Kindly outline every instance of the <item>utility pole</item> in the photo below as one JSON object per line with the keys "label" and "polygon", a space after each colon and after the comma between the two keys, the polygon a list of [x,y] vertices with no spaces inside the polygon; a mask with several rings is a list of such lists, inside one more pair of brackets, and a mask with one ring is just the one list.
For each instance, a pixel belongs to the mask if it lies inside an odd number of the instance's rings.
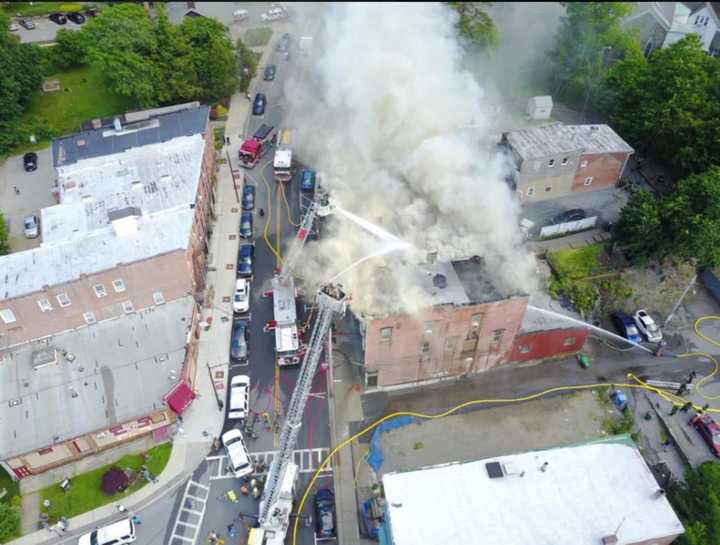
{"label": "utility pole", "polygon": [[236,201],[239,205],[240,199],[239,195],[236,181],[235,176],[230,157],[229,150],[226,148],[227,163],[230,170],[233,183],[233,188],[235,192],[236,197]]}
{"label": "utility pole", "polygon": [[666,327],[672,318],[684,299],[691,287],[695,284],[698,275],[694,275],[690,283],[686,287],[682,294],[676,303],[668,316],[663,323],[663,327]]}

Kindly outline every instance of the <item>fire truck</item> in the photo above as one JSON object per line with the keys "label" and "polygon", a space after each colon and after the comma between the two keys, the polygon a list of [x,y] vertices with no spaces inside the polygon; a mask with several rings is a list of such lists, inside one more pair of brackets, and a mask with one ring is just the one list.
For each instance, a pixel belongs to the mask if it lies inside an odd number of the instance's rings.
{"label": "fire truck", "polygon": [[277,142],[277,131],[270,125],[262,124],[255,132],[252,138],[244,141],[239,150],[239,157],[241,165],[246,168],[253,168],[261,157],[265,155],[270,148]]}
{"label": "fire truck", "polygon": [[280,130],[280,134],[278,140],[278,147],[275,153],[273,165],[274,169],[274,175],[277,182],[290,182],[292,178],[292,151],[290,147],[291,133],[288,129]]}

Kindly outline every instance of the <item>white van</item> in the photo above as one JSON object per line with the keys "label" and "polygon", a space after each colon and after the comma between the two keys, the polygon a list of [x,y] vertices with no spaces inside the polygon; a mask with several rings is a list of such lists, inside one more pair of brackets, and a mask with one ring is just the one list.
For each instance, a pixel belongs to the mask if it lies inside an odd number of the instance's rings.
{"label": "white van", "polygon": [[126,518],[100,528],[98,528],[89,533],[84,535],[79,538],[78,545],[125,545],[136,541],[135,526],[130,518]]}
{"label": "white van", "polygon": [[284,11],[280,8],[272,8],[265,13],[260,16],[263,21],[270,21],[282,19],[284,16]]}
{"label": "white van", "polygon": [[228,455],[229,465],[230,469],[236,478],[241,478],[252,474],[254,470],[253,464],[246,447],[240,430],[236,429],[232,429],[222,434],[222,441]]}

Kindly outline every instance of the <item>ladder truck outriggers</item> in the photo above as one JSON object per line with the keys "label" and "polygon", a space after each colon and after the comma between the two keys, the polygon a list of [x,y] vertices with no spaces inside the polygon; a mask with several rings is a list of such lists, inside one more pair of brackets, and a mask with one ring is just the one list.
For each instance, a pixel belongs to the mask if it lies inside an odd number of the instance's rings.
{"label": "ladder truck outriggers", "polygon": [[264,156],[275,143],[277,139],[277,133],[273,126],[262,124],[255,132],[252,138],[244,141],[239,150],[240,166],[247,168],[253,168],[261,157]]}
{"label": "ladder truck outriggers", "polygon": [[279,182],[290,182],[292,178],[292,150],[290,144],[291,133],[289,129],[280,130],[278,141],[278,146],[275,152],[273,164],[275,180]]}

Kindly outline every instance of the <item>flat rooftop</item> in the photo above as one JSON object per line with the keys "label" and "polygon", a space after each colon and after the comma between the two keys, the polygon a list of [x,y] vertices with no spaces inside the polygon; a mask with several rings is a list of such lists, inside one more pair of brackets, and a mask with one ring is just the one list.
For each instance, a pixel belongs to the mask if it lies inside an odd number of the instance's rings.
{"label": "flat rooftop", "polygon": [[565,153],[581,151],[587,153],[633,153],[634,149],[606,124],[592,125],[567,125],[560,123],[555,123],[538,127],[510,131],[505,134],[507,141],[518,154],[524,159],[532,159],[549,157]]}
{"label": "flat rooftop", "polygon": [[273,278],[272,282],[273,294],[273,317],[276,321],[278,325],[296,324],[296,305],[294,281],[293,278],[288,278],[288,282],[283,284],[276,279],[278,278]]}
{"label": "flat rooftop", "polygon": [[[420,543],[478,545],[527,545],[531,543],[561,545],[600,544],[603,537],[616,533],[620,543],[652,542],[659,538],[681,534],[685,530],[665,496],[657,494],[659,487],[637,448],[629,439],[620,437],[589,444],[513,455],[465,463],[455,463],[408,472],[386,474],[383,479],[393,545],[416,545]],[[444,491],[443,500],[437,502],[437,494]]]}
{"label": "flat rooftop", "polygon": [[[69,439],[150,413],[165,406],[162,397],[179,381],[193,306],[190,296],[141,311],[54,336],[47,342],[30,342],[16,348],[0,352],[0,438],[0,460],[51,445],[56,441]],[[63,355],[65,351],[75,356],[71,362]]]}

